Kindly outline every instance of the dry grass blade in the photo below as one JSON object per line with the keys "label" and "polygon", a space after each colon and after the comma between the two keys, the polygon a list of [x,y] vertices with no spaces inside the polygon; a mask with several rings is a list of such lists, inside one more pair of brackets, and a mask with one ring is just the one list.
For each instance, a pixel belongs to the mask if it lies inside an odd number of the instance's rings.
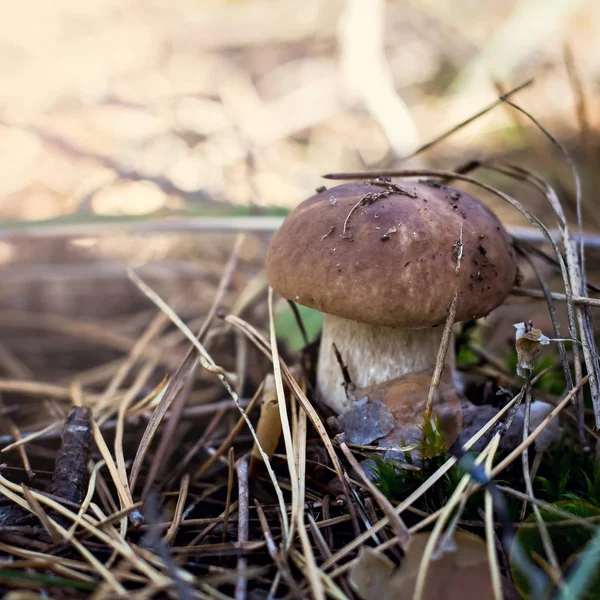
{"label": "dry grass blade", "polygon": [[[563,210],[557,195],[553,188],[543,180],[522,168],[514,165],[486,165],[491,169],[517,179],[531,184],[539,190],[548,201],[553,209],[558,221],[562,240],[566,256],[566,268],[562,257],[556,250],[566,294],[567,310],[569,330],[572,339],[577,340],[577,324],[579,324],[581,338],[585,339],[586,333],[583,314],[580,307],[575,306],[572,300],[573,292],[581,295],[581,274],[573,244],[567,225]],[[576,383],[580,381],[582,375],[581,360],[578,348],[573,348],[573,358]],[[583,396],[580,392],[578,399],[581,415],[583,403]],[[584,348],[584,358],[587,352]]]}
{"label": "dry grass blade", "polygon": [[328,545],[313,516],[309,512],[306,516],[314,542],[324,560],[331,557],[331,551]]}
{"label": "dry grass blade", "polygon": [[[196,360],[192,369],[187,373],[187,377],[183,382],[171,405],[171,414],[163,430],[159,443],[145,479],[141,497],[145,497],[152,487],[154,483],[166,466],[168,461],[168,454],[173,445],[173,441],[175,437],[175,431],[181,417],[185,403],[192,388],[193,382],[193,374],[197,365]],[[167,384],[165,397],[169,390],[169,384]]]}
{"label": "dry grass blade", "polygon": [[126,509],[131,508],[133,504],[133,500],[130,487],[125,485],[122,481],[119,471],[115,462],[105,441],[102,432],[94,420],[92,423],[94,439],[97,447],[101,454],[105,462],[117,491],[122,508]]}
{"label": "dry grass blade", "polygon": [[123,438],[125,426],[125,416],[128,409],[153,373],[157,364],[153,361],[149,361],[142,367],[133,383],[121,400],[119,407],[115,433],[114,445],[117,469],[119,473],[123,487],[127,489],[128,496],[132,496],[132,490],[129,485],[127,475],[123,445]]}
{"label": "dry grass blade", "polygon": [[182,478],[180,484],[180,488],[174,515],[172,522],[168,530],[163,539],[164,544],[170,544],[176,538],[181,522],[184,509],[188,494],[190,478],[188,474],[185,474]]}
{"label": "dry grass blade", "polygon": [[590,375],[586,375],[579,383],[574,386],[545,418],[531,434],[516,448],[507,456],[492,470],[491,475],[494,478],[516,459],[520,456],[524,448],[530,446],[544,429],[548,423],[560,413],[562,409],[570,403],[581,388],[587,381]]}
{"label": "dry grass blade", "polygon": [[[262,382],[248,405],[244,412],[245,417],[240,417],[236,424],[214,453],[210,456],[192,476],[192,482],[200,480],[219,459],[223,454],[229,450],[235,439],[246,423],[246,420],[254,408],[263,391],[264,382]],[[256,452],[259,452],[258,447]]]}
{"label": "dry grass blade", "polygon": [[[175,430],[181,417],[191,386],[198,363],[194,349],[190,348],[182,364],[183,370],[186,374],[184,385],[175,396],[171,406],[171,413],[163,432],[143,488],[142,495],[146,495],[168,460],[168,454],[171,448]],[[218,308],[229,285],[238,262],[240,250],[246,238],[243,234],[238,235],[229,259],[224,269],[216,292],[208,312],[197,336],[197,340],[204,341]],[[188,372],[187,359],[191,359]],[[168,383],[166,394],[170,387]]]}
{"label": "dry grass blade", "polygon": [[[93,584],[97,584],[97,579],[90,575],[83,574],[79,571],[69,567],[64,564],[59,564],[53,560],[54,556],[24,550],[14,546],[0,544],[1,550],[15,556],[22,556],[27,557],[20,561],[16,560],[11,563],[11,570],[16,570],[20,568],[27,569],[39,569],[50,570],[58,575],[73,580]],[[68,561],[75,564],[79,570],[91,570],[90,566],[84,563],[76,563],[76,561]],[[2,598],[9,598],[9,593]],[[36,597],[37,598],[44,598],[42,596]]]}
{"label": "dry grass blade", "polygon": [[[533,509],[545,552],[550,564],[551,569],[553,573],[552,577],[554,581],[560,581],[561,577],[561,571],[558,559],[545,523],[538,506],[534,504]],[[525,412],[523,426],[523,441],[525,441],[529,433],[530,421],[531,397],[531,386],[528,375],[525,387]],[[532,480],[529,463],[529,458],[528,447],[524,447],[522,454],[523,472],[526,490],[530,497],[534,497]]]}
{"label": "dry grass blade", "polygon": [[54,430],[59,428],[61,426],[61,422],[57,421],[34,433],[27,434],[26,437],[17,439],[12,443],[4,447],[0,452],[8,452],[12,450],[37,439],[43,437],[48,433]]}
{"label": "dry grass blade", "polygon": [[302,598],[302,593],[298,585],[291,572],[285,556],[283,556],[273,538],[273,535],[270,528],[262,505],[256,499],[254,500],[260,524],[267,546],[268,553],[278,568],[277,575],[280,574],[290,588],[292,597],[297,598]]}
{"label": "dry grass blade", "polygon": [[[494,520],[494,510],[492,493],[486,488],[484,501],[485,515],[485,529],[486,541],[488,552],[488,558],[495,600],[502,600],[503,598],[501,581],[501,577],[495,541]],[[485,474],[489,477],[493,462],[494,457],[497,450],[500,439],[498,437],[494,437],[490,446],[490,451],[487,456],[485,462]]]}
{"label": "dry grass blade", "polygon": [[[540,500],[527,494],[506,486],[498,485],[498,489],[516,498],[538,506],[549,513],[562,517],[564,521],[549,522],[548,525],[552,524],[558,526],[562,525],[577,524],[587,529],[594,530],[598,528],[593,524],[599,521],[600,517],[583,518],[567,511],[559,508],[553,504]],[[530,528],[534,528],[538,525],[534,523],[521,523],[519,527]]]}
{"label": "dry grass blade", "polygon": [[140,400],[132,406],[129,412],[131,415],[136,416],[144,413],[149,410],[158,403],[164,392],[169,377],[166,374],[161,381],[149,392]]}
{"label": "dry grass blade", "polygon": [[[427,573],[427,569],[445,524],[450,517],[453,511],[462,500],[462,495],[471,480],[468,474],[463,476],[450,498],[441,511],[425,547],[416,580],[413,600],[422,600]],[[483,452],[481,452],[475,460],[475,464],[480,464],[490,452],[493,443],[498,442],[490,442]],[[494,437],[500,437],[497,433]]]}
{"label": "dry grass blade", "polygon": [[[105,461],[101,459],[93,468],[89,479],[87,491],[80,508],[78,512],[78,518],[81,518],[87,511],[92,501],[94,495],[98,473],[103,466],[105,466]],[[76,530],[77,522],[74,522],[69,529],[65,541],[70,540]]]}
{"label": "dry grass blade", "polygon": [[306,446],[307,424],[306,412],[300,407],[296,432],[296,451],[298,482],[298,489],[297,526],[306,564],[307,578],[311,587],[312,595],[316,600],[325,600],[325,595],[320,575],[304,522],[305,489],[306,475]]}
{"label": "dry grass blade", "polygon": [[145,294],[162,310],[185,335],[194,345],[198,352],[198,359],[203,367],[209,371],[216,374],[236,405],[251,433],[254,440],[257,444],[278,498],[281,512],[285,520],[287,517],[283,495],[275,474],[272,468],[268,457],[261,446],[253,426],[244,410],[240,404],[239,397],[232,388],[225,375],[225,371],[216,365],[213,360],[204,347],[200,342],[165,302],[148,286],[130,270],[129,274],[132,279],[141,290]]}
{"label": "dry grass blade", "polygon": [[[281,360],[281,370],[286,379],[286,382],[293,392],[303,408],[320,437],[331,460],[336,474],[343,487],[353,519],[353,525],[356,535],[359,535],[360,531],[355,517],[352,511],[353,504],[350,500],[349,489],[342,470],[341,464],[336,454],[332,443],[318,414],[284,362]],[[267,357],[272,358],[269,342],[253,327],[241,319],[233,315],[228,315],[225,320],[234,325],[247,334],[253,342]]]}
{"label": "dry grass blade", "polygon": [[30,481],[36,475],[33,471],[23,443],[18,443],[23,441],[19,428],[17,427],[11,419],[7,419],[8,424],[11,432],[15,440],[15,444],[12,445],[13,448],[17,448],[25,471]]}
{"label": "dry grass blade", "polygon": [[[299,498],[299,491],[298,474],[294,457],[294,450],[290,426],[287,409],[287,405],[283,383],[275,333],[275,329],[273,315],[273,289],[269,287],[268,303],[271,346],[273,361],[273,371],[278,400],[278,405],[282,431],[286,449],[286,454],[292,489],[292,510],[290,527],[283,542],[286,549],[290,548],[292,541],[294,529],[297,522]],[[288,518],[286,513],[284,518]]]}
{"label": "dry grass blade", "polygon": [[594,147],[592,127],[590,125],[588,110],[588,104],[582,81],[576,65],[572,50],[569,44],[565,44],[563,54],[566,69],[576,102],[576,114],[583,147],[585,151],[588,168],[591,174],[595,173],[596,157],[597,155]]}
{"label": "dry grass blade", "polygon": [[[8,545],[0,541],[0,551],[13,554],[16,556],[37,561],[48,568],[55,570],[59,565],[68,568],[74,572],[81,571],[93,571],[93,567],[85,562],[62,556],[58,556],[46,553]],[[79,576],[85,579],[88,577],[80,573]]]}
{"label": "dry grass blade", "polygon": [[[90,552],[76,539],[72,539],[71,543],[103,578],[116,594],[121,595],[126,594],[126,590],[95,556]],[[0,492],[6,497],[26,509],[30,510],[28,503],[14,493],[19,488],[0,475]],[[53,522],[53,525],[60,535],[66,536],[67,532],[60,524]],[[58,504],[54,503],[53,508],[57,508],[62,511],[65,516],[71,513]],[[38,500],[53,502],[33,492],[31,492],[32,495]]]}
{"label": "dry grass blade", "polygon": [[233,249],[228,261],[224,267],[215,295],[198,335],[198,339],[203,340],[210,327],[225,293],[230,283],[239,261],[240,252],[247,238],[244,234],[239,234],[236,238]]}
{"label": "dry grass blade", "polygon": [[[337,586],[332,577],[320,570],[318,573],[327,592],[327,595],[337,600],[348,600],[349,597]],[[306,558],[293,548],[289,554],[300,569],[306,568]]]}
{"label": "dry grass blade", "polygon": [[34,375],[30,368],[21,360],[15,356],[11,351],[2,344],[0,344],[0,365],[5,373],[16,379],[26,379],[30,380],[34,378]]}
{"label": "dry grass blade", "polygon": [[63,538],[56,528],[53,521],[48,516],[33,494],[31,492],[28,487],[23,484],[22,485],[23,496],[31,508],[31,510],[40,520],[42,524],[54,542],[58,544],[62,542]]}
{"label": "dry grass blade", "polygon": [[[155,410],[139,444],[133,463],[130,475],[129,482],[131,489],[134,489],[142,464],[160,424],[178,396],[181,394],[185,384],[192,378],[197,366],[197,356],[191,349],[178,367],[176,372],[169,380],[161,396],[160,402]],[[154,475],[159,467],[158,463],[157,465],[150,468],[154,470]],[[148,481],[153,482],[153,477],[148,476],[146,484],[148,486]],[[130,275],[137,284],[135,275],[130,271]]]}
{"label": "dry grass blade", "polygon": [[15,393],[31,396],[42,397],[48,397],[65,400],[71,399],[71,392],[68,387],[47,383],[43,383],[32,381],[10,380],[2,379],[0,382],[0,391]]}
{"label": "dry grass blade", "polygon": [[534,82],[532,78],[509,91],[500,97],[495,101],[474,115],[463,121],[419,148],[411,154],[402,158],[401,161],[406,161],[422,153],[446,139],[458,131],[476,120],[495,108],[508,100],[508,98],[528,87]]}
{"label": "dry grass blade", "polygon": [[181,391],[185,383],[194,371],[196,365],[197,359],[193,354],[189,354],[169,381],[164,391],[161,396],[160,402],[153,413],[140,442],[134,459],[129,478],[129,485],[132,490],[135,489],[136,482],[145,457],[161,422],[177,396]]}
{"label": "dry grass blade", "polygon": [[[198,544],[217,527],[220,523],[224,522],[225,512],[222,512],[216,519],[212,519],[210,523],[186,546],[186,548],[193,547]],[[230,508],[230,512],[237,510],[238,504],[237,500],[231,504]]]}
{"label": "dry grass blade", "polygon": [[[583,231],[581,204],[581,182],[574,162],[570,154],[565,147],[528,112],[511,101],[507,101],[509,105],[513,107],[529,118],[561,153],[570,168],[574,182],[577,219],[580,239],[579,248],[579,261],[575,248],[576,242],[570,234],[565,218],[560,224],[566,256],[570,286],[566,288],[567,294],[586,295],[587,291],[587,281],[585,269],[585,248],[582,237]],[[596,428],[600,426],[600,362],[591,351],[595,346],[591,317],[588,308],[575,307],[575,311],[582,341],[587,343],[587,349],[584,345],[583,352],[587,370],[590,375],[589,384],[596,422]],[[556,197],[553,206],[561,205]],[[575,334],[571,331],[571,337],[576,338]],[[563,212],[561,207],[559,212]]]}
{"label": "dry grass blade", "polygon": [[402,549],[405,551],[409,541],[409,533],[405,524],[399,515],[395,512],[394,508],[390,502],[385,496],[373,483],[367,476],[362,468],[348,447],[346,443],[342,442],[340,447],[352,467],[357,473],[366,487],[373,496],[388,519],[392,526]]}
{"label": "dry grass blade", "polygon": [[[576,209],[580,237],[583,234],[581,208],[581,185],[579,176],[573,160],[564,145],[562,144],[543,127],[540,122],[527,111],[518,105],[507,99],[508,104],[519,111],[534,123],[538,128],[550,141],[554,145],[559,149],[566,161],[572,173],[575,186],[576,204]],[[558,214],[562,214],[562,224],[566,230],[566,221],[562,207],[558,201],[554,202],[554,207]],[[580,257],[581,263],[580,267],[584,270],[585,266],[584,251],[584,244],[580,239]],[[568,252],[568,248],[565,245],[565,248]]]}
{"label": "dry grass blade", "polygon": [[116,391],[117,391],[135,364],[143,354],[151,340],[161,332],[165,328],[168,323],[168,319],[162,313],[158,313],[144,333],[136,342],[129,352],[127,357],[121,364],[105,390],[104,393],[95,406],[95,410],[97,413],[101,411],[110,404]]}

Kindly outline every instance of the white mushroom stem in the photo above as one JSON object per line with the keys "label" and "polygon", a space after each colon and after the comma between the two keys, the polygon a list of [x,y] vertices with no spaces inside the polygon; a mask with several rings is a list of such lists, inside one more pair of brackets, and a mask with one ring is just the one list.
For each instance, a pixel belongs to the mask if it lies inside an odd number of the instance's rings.
{"label": "white mushroom stem", "polygon": [[[358,388],[381,383],[409,374],[431,369],[435,366],[444,326],[416,329],[405,329],[385,327],[376,327],[326,314],[324,318],[317,377],[318,390],[321,401],[338,414],[348,409],[351,403],[347,396],[343,385],[344,381],[342,371],[333,349],[333,343],[338,348],[343,362],[346,366],[353,384]],[[446,357],[446,363],[454,373],[454,350],[451,342]]]}

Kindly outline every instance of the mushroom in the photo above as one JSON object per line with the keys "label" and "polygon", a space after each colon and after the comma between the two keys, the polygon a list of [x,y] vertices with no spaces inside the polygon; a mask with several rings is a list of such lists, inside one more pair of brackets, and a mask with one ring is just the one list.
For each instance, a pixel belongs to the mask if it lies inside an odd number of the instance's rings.
{"label": "mushroom", "polygon": [[[333,348],[334,343],[355,386],[365,388],[408,375],[433,370],[450,304],[457,297],[456,321],[483,317],[504,301],[514,284],[517,272],[514,252],[507,233],[498,219],[487,207],[471,195],[444,185],[424,182],[378,180],[371,182],[342,184],[319,193],[304,201],[289,214],[271,242],[266,259],[268,282],[283,297],[325,313],[323,325],[317,379],[318,394],[322,402],[339,415],[353,403],[344,385],[343,374]],[[447,352],[446,365],[452,374],[454,369],[454,353]]]}

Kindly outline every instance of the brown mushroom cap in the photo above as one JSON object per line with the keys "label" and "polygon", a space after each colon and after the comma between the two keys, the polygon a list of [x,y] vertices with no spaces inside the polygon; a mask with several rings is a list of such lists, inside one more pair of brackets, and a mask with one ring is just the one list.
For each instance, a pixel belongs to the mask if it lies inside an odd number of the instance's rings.
{"label": "brown mushroom cap", "polygon": [[[509,237],[497,217],[484,205],[469,194],[443,185],[402,181],[385,183],[349,183],[330,188],[304,201],[290,213],[274,237],[268,250],[266,266],[269,283],[279,294],[298,303],[336,316],[377,326],[419,328],[437,325],[444,322],[454,295],[458,293],[456,321],[485,316],[505,299],[514,285],[517,269]],[[456,269],[462,230],[462,258],[458,277]]]}

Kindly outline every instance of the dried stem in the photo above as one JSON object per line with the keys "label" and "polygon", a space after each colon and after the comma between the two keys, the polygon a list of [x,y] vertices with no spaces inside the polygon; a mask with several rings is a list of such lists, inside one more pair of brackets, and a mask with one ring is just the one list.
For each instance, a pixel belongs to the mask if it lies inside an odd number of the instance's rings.
{"label": "dried stem", "polygon": [[[248,475],[248,464],[247,457],[243,457],[236,462],[236,469],[238,480],[238,542],[241,546],[248,541],[249,531],[249,498]],[[238,558],[237,568],[239,575],[235,589],[235,596],[236,600],[246,600],[247,577],[244,573],[247,566],[247,560],[243,555]]]}

